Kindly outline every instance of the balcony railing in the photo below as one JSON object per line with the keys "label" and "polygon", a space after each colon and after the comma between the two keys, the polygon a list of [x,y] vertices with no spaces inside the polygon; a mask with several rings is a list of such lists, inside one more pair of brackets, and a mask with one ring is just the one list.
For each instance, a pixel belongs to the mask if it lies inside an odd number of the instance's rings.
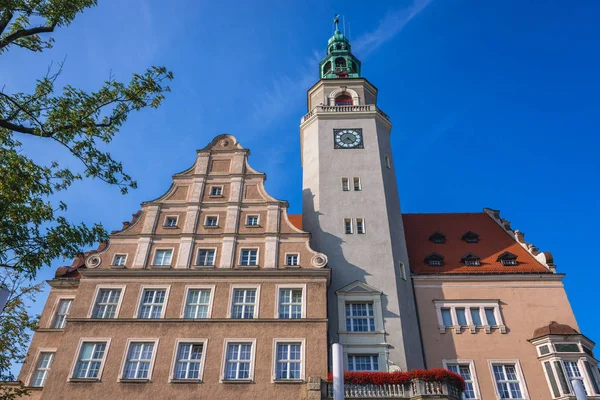
{"label": "balcony railing", "polygon": [[[404,384],[391,384],[379,385],[367,384],[363,385],[357,384],[344,384],[344,395],[346,399],[398,399],[427,398],[438,399],[461,400],[461,391],[449,382],[441,382],[417,380],[413,380]],[[325,394],[324,400],[333,398],[333,383],[322,381],[322,394]]]}
{"label": "balcony railing", "polygon": [[301,124],[308,120],[313,116],[320,113],[337,113],[358,112],[356,113],[365,112],[376,112],[382,116],[389,121],[389,116],[382,111],[375,105],[354,105],[332,106],[320,105],[315,107],[304,116],[301,118]]}

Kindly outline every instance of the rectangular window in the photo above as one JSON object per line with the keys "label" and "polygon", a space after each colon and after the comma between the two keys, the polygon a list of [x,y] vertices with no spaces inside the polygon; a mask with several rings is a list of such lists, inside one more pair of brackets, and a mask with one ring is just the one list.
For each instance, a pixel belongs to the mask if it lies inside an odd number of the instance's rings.
{"label": "rectangular window", "polygon": [[515,364],[492,364],[494,379],[496,383],[497,389],[501,399],[524,399],[522,392],[521,383],[517,374],[517,373]]}
{"label": "rectangular window", "polygon": [[352,219],[348,218],[344,219],[344,225],[345,233],[348,234],[352,234],[353,232],[353,228]]}
{"label": "rectangular window", "polygon": [[210,196],[222,196],[223,188],[222,186],[212,186],[210,190]]}
{"label": "rectangular window", "polygon": [[189,289],[187,294],[185,310],[184,317],[190,319],[201,319],[208,318],[210,303],[211,289]]}
{"label": "rectangular window", "polygon": [[259,216],[257,215],[249,215],[247,216],[246,225],[249,226],[259,226]]}
{"label": "rectangular window", "polygon": [[112,265],[115,266],[125,266],[127,256],[124,254],[115,254],[114,256]]}
{"label": "rectangular window", "polygon": [[580,351],[578,344],[574,343],[555,343],[554,346],[557,352],[572,352],[579,353]]}
{"label": "rectangular window", "polygon": [[166,289],[144,289],[143,293],[138,317],[144,319],[162,318],[163,307],[166,297]]}
{"label": "rectangular window", "polygon": [[454,325],[452,319],[451,310],[448,308],[443,308],[441,309],[442,319],[445,327],[451,327]]}
{"label": "rectangular window", "polygon": [[34,387],[43,387],[47,378],[47,376],[54,358],[55,353],[51,352],[41,352],[39,355],[38,360],[35,371],[32,378],[30,385]]}
{"label": "rectangular window", "polygon": [[301,374],[302,360],[302,343],[277,343],[276,354],[276,369],[275,380],[298,380],[302,378]]}
{"label": "rectangular window", "polygon": [[61,299],[59,302],[54,319],[52,326],[52,328],[59,329],[64,328],[66,322],[66,318],[68,315],[73,299]]}
{"label": "rectangular window", "polygon": [[233,293],[231,318],[238,319],[250,319],[254,318],[256,302],[256,297],[257,289],[234,289]]}
{"label": "rectangular window", "polygon": [[121,294],[121,289],[100,289],[97,294],[96,301],[92,314],[92,318],[115,318]]}
{"label": "rectangular window", "polygon": [[298,266],[299,264],[299,254],[297,253],[288,253],[290,254],[286,254],[286,260],[285,265],[290,266]]}
{"label": "rectangular window", "polygon": [[481,326],[483,325],[481,319],[480,308],[470,308],[471,317],[474,325],[477,326]]}
{"label": "rectangular window", "polygon": [[479,266],[480,264],[480,260],[478,259],[465,259],[464,262],[466,266]]}
{"label": "rectangular window", "polygon": [[363,218],[357,218],[356,221],[357,229],[357,233],[359,234],[363,234],[366,232],[365,223]]}
{"label": "rectangular window", "polygon": [[581,374],[577,363],[572,361],[563,361],[567,376],[569,380],[578,379],[582,379],[582,375]]}
{"label": "rectangular window", "polygon": [[348,371],[378,371],[378,355],[348,355]]}
{"label": "rectangular window", "polygon": [[407,276],[406,267],[404,263],[403,262],[399,262],[399,267],[401,278],[406,281],[407,280]]}
{"label": "rectangular window", "polygon": [[353,180],[353,185],[354,191],[360,191],[362,190],[361,181],[360,183],[360,178],[356,177],[354,177]]}
{"label": "rectangular window", "polygon": [[210,227],[214,227],[218,226],[218,217],[216,216],[207,216],[205,222],[205,226]]}
{"label": "rectangular window", "polygon": [[544,364],[544,368],[548,377],[553,394],[554,397],[560,397],[560,393],[551,365],[549,361],[547,361],[542,364]]}
{"label": "rectangular window", "polygon": [[167,227],[175,227],[177,226],[178,218],[177,216],[168,216],[165,218],[165,222],[164,226]]}
{"label": "rectangular window", "polygon": [[391,169],[391,164],[390,159],[386,154],[384,157],[384,162],[387,169]]}
{"label": "rectangular window", "polygon": [[157,249],[155,253],[154,262],[153,260],[153,265],[158,266],[170,266],[172,257],[173,250],[167,249]]}
{"label": "rectangular window", "polygon": [[215,256],[215,250],[213,249],[198,249],[198,252],[196,260],[196,265],[199,266],[214,266]]}
{"label": "rectangular window", "polygon": [[83,342],[79,354],[75,368],[73,378],[86,379],[98,379],[106,351],[107,343],[105,342]]}
{"label": "rectangular window", "polygon": [[497,324],[495,316],[494,309],[492,308],[485,308],[485,314],[487,321],[487,325],[494,326],[498,325]]}
{"label": "rectangular window", "polygon": [[297,319],[302,318],[302,313],[303,293],[302,289],[284,289],[279,289],[279,319]]}
{"label": "rectangular window", "polygon": [[258,250],[256,249],[241,249],[240,265],[247,266],[253,266],[257,265],[258,254]]}
{"label": "rectangular window", "polygon": [[250,371],[252,359],[252,343],[229,343],[227,347],[225,370],[224,376],[225,380],[250,380]]}
{"label": "rectangular window", "polygon": [[465,382],[465,389],[463,392],[463,399],[476,399],[474,384],[474,380],[473,375],[470,368],[470,364],[447,364],[446,367],[449,370],[461,376]]}
{"label": "rectangular window", "polygon": [[123,374],[123,379],[150,379],[150,371],[155,344],[152,342],[133,342],[130,343]]}
{"label": "rectangular window", "polygon": [[456,308],[456,312],[458,325],[462,326],[466,326],[468,325],[467,323],[465,311],[465,308]]}
{"label": "rectangular window", "polygon": [[439,259],[434,259],[432,258],[428,260],[428,265],[431,266],[443,266],[443,260]]}
{"label": "rectangular window", "polygon": [[342,190],[345,191],[349,191],[350,189],[349,183],[349,179],[347,178],[342,178]]}
{"label": "rectangular window", "polygon": [[373,303],[346,303],[345,307],[346,317],[346,330],[350,332],[358,332],[375,331],[375,321],[373,307]]}
{"label": "rectangular window", "polygon": [[201,363],[204,347],[203,343],[179,343],[176,354],[176,360],[174,370],[173,379],[178,380],[200,380]]}

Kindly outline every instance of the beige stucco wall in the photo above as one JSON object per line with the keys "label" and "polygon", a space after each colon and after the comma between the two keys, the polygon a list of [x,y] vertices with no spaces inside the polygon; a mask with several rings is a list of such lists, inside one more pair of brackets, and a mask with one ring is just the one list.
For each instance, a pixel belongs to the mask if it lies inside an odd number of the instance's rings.
{"label": "beige stucco wall", "polygon": [[[501,276],[492,277],[472,276],[463,278],[457,277],[415,277],[415,290],[427,368],[441,368],[443,359],[474,360],[476,372],[483,400],[496,398],[493,379],[488,362],[490,360],[519,360],[529,395],[532,400],[546,400],[552,397],[534,346],[528,342],[536,328],[546,325],[553,320],[566,324],[578,329],[574,315],[561,282],[561,275],[541,276],[527,275],[510,280]],[[507,333],[503,334],[495,328],[489,335],[482,330],[472,334],[467,330],[459,334],[448,328],[445,333],[440,333],[433,300],[469,300],[498,299],[504,323],[507,328]]]}

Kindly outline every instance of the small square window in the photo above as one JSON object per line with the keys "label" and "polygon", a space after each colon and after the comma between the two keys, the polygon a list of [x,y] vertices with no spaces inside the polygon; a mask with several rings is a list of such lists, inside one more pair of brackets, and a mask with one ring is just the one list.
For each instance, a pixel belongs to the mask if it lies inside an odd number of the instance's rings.
{"label": "small square window", "polygon": [[240,265],[245,266],[255,266],[259,264],[257,264],[258,258],[258,250],[256,249],[243,249],[241,250],[240,259]]}
{"label": "small square window", "polygon": [[363,218],[357,218],[356,221],[357,228],[357,232],[358,234],[362,234],[366,233],[366,231],[365,222]]}
{"label": "small square window", "polygon": [[164,226],[167,227],[177,227],[178,217],[176,216],[168,216],[165,218],[165,222]]}
{"label": "small square window", "polygon": [[464,262],[466,266],[479,266],[480,264],[480,260],[478,259],[465,259]]}
{"label": "small square window", "polygon": [[297,253],[289,253],[291,254],[286,254],[286,264],[284,265],[291,266],[298,266],[299,264],[299,254]]}
{"label": "small square window", "polygon": [[353,228],[352,219],[348,218],[344,219],[344,225],[345,233],[348,234],[352,234],[353,232]]}
{"label": "small square window", "polygon": [[216,216],[207,216],[205,222],[205,226],[210,227],[217,227],[218,225],[218,217]]}
{"label": "small square window", "polygon": [[353,185],[354,191],[361,191],[362,189],[361,182],[359,177],[354,177],[353,180]]}
{"label": "small square window", "polygon": [[172,256],[173,251],[169,249],[157,249],[155,253],[154,262],[153,260],[153,265],[158,266],[168,266],[171,264]]}
{"label": "small square window", "polygon": [[246,221],[246,225],[249,226],[259,226],[259,216],[257,215],[248,215]]}
{"label": "small square window", "polygon": [[198,249],[198,253],[196,261],[196,266],[214,266],[215,256],[215,250],[213,249]]}
{"label": "small square window", "polygon": [[115,254],[114,256],[112,265],[115,266],[121,266],[119,267],[125,266],[126,260],[127,255],[123,254]]}
{"label": "small square window", "polygon": [[212,186],[210,190],[210,196],[214,196],[219,197],[217,196],[222,196],[223,190],[223,186]]}
{"label": "small square window", "polygon": [[342,190],[345,191],[349,191],[350,189],[349,183],[349,179],[347,178],[342,178]]}

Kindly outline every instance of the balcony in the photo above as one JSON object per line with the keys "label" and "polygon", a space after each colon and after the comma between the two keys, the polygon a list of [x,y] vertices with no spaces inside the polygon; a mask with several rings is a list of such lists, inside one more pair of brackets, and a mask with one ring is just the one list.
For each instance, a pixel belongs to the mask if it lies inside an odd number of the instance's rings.
{"label": "balcony", "polygon": [[388,115],[383,112],[375,105],[354,105],[332,106],[319,105],[315,107],[304,116],[303,116],[301,120],[301,124],[307,121],[316,115],[323,113],[366,113],[375,112],[382,116],[388,121],[390,120]]}

